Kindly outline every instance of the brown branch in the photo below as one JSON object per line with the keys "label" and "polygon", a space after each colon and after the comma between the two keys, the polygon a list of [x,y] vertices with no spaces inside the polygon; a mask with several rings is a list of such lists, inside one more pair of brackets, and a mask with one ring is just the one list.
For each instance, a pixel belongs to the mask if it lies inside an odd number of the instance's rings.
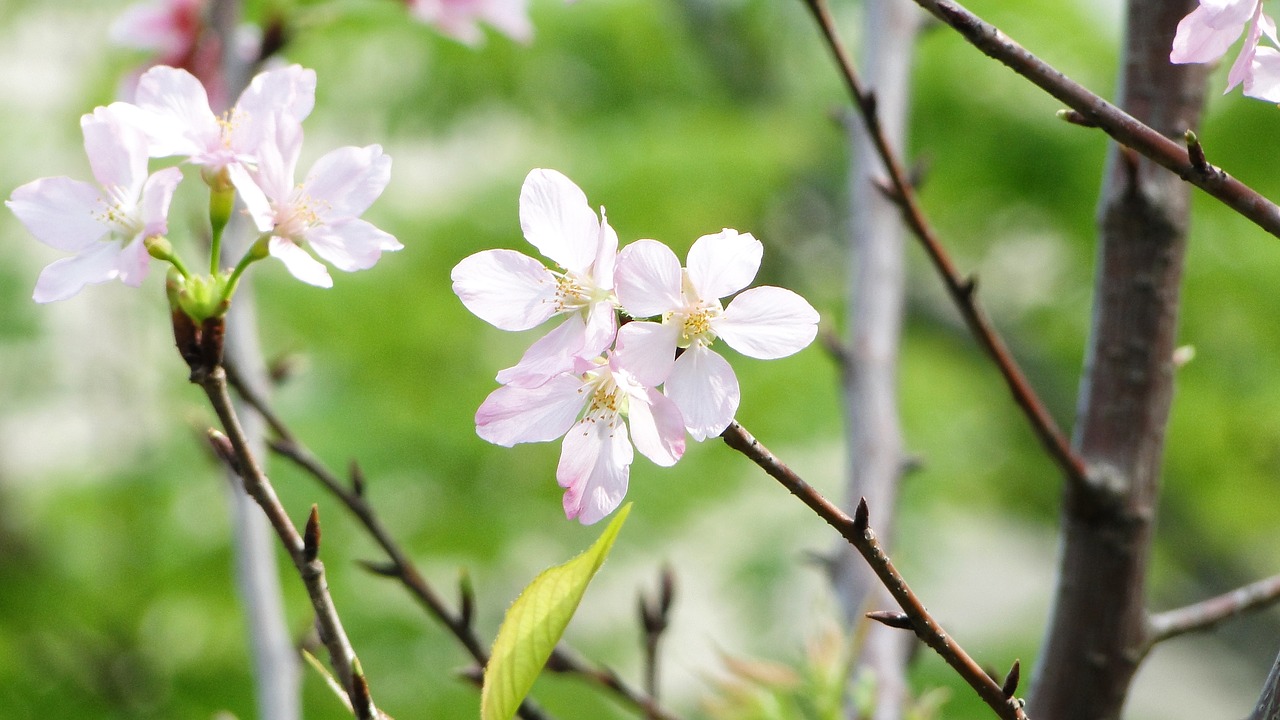
{"label": "brown branch", "polygon": [[958,4],[947,0],[914,0],[917,4],[954,29],[979,50],[1002,63],[1075,111],[1087,122],[1101,129],[1119,143],[1133,149],[1219,200],[1269,233],[1280,238],[1280,207],[1251,188],[1221,171],[1205,172],[1192,161],[1185,146],[1149,126],[1082,86],[1031,53],[996,28]]}
{"label": "brown branch", "polygon": [[[389,562],[375,566],[375,572],[398,580],[420,603],[464,648],[480,668],[488,662],[488,653],[472,627],[472,612],[466,608],[470,591],[463,589],[463,609],[455,612],[430,584],[386,528],[374,509],[363,496],[364,481],[358,467],[353,466],[351,487],[326,467],[295,435],[264,399],[249,387],[238,384],[234,370],[228,368],[230,380],[244,401],[258,411],[278,438],[269,444],[273,451],[292,462],[319,482],[352,513],[387,556]],[[679,720],[676,716],[664,709],[650,696],[629,686],[611,670],[591,667],[562,644],[554,650],[547,664],[549,670],[579,677],[608,690],[649,717],[661,720]],[[518,710],[520,717],[530,720],[548,717],[545,711],[527,699]]]}
{"label": "brown branch", "polygon": [[[283,544],[305,586],[315,612],[321,639],[328,651],[335,673],[350,697],[357,698],[356,657],[328,590],[323,563],[317,558],[319,538],[318,518],[313,507],[307,542],[294,525],[249,447],[249,443],[228,395],[226,374],[221,366],[215,366],[209,371],[194,374],[219,418],[236,457],[238,470],[246,491],[262,508],[270,524]],[[366,702],[364,707],[357,707],[357,717],[380,717],[364,686],[359,694]]]}
{"label": "brown branch", "polygon": [[976,691],[979,696],[998,716],[1007,720],[1027,720],[1019,700],[1006,696],[1001,684],[988,675],[941,626],[911,589],[892,563],[869,525],[865,499],[859,504],[855,517],[850,517],[791,470],[736,422],[732,422],[721,436],[729,447],[743,454],[786,488],[845,538],[865,559],[910,620],[912,631],[939,655]]}
{"label": "brown branch", "polygon": [[961,275],[923,213],[912,185],[895,148],[891,144],[881,126],[874,96],[864,88],[854,64],[839,38],[825,0],[804,0],[820,27],[825,40],[836,59],[848,90],[866,126],[867,132],[889,176],[893,192],[899,202],[906,225],[919,241],[944,283],[947,291],[975,338],[996,365],[1015,401],[1022,410],[1039,440],[1070,482],[1081,485],[1086,482],[1086,467],[1031,386],[976,299],[975,284],[972,278]]}
{"label": "brown branch", "polygon": [[1208,630],[1226,621],[1247,613],[1265,609],[1280,601],[1280,575],[1274,575],[1214,597],[1184,607],[1158,613],[1151,616],[1149,620],[1148,641],[1150,645],[1184,634]]}

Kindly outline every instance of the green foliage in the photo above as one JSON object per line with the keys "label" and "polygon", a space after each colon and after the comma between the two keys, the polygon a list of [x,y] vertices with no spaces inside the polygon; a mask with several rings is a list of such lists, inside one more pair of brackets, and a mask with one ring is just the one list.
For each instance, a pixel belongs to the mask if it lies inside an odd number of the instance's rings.
{"label": "green foliage", "polygon": [[509,720],[515,713],[552,653],[573,616],[589,584],[607,557],[631,509],[631,503],[627,503],[618,512],[591,547],[568,562],[543,571],[524,589],[508,610],[498,631],[485,672],[481,695],[481,720]]}

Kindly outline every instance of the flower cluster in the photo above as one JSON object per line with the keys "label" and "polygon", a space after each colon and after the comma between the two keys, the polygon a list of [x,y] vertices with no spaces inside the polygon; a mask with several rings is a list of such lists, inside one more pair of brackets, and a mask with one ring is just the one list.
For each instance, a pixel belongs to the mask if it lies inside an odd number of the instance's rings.
{"label": "flower cluster", "polygon": [[[557,315],[562,323],[532,345],[516,365],[497,374],[500,387],[488,396],[475,415],[478,435],[502,446],[564,438],[556,479],[564,489],[564,513],[589,525],[616,509],[626,492],[634,447],[658,465],[672,466],[684,453],[686,432],[698,441],[721,434],[734,418],[740,402],[739,382],[727,361],[710,347],[718,337],[743,355],[763,359],[783,358],[805,348],[816,336],[818,314],[805,300],[791,290],[764,286],[740,292],[752,282],[761,263],[763,247],[753,236],[728,229],[696,240],[684,268],[673,251],[656,240],[640,240],[622,248],[602,209],[598,218],[577,185],[554,170],[536,169],[528,175],[520,195],[520,221],[526,240],[557,265],[555,269],[514,250],[485,250],[463,259],[452,271],[453,289],[469,311],[502,330],[530,330]],[[721,300],[738,293],[726,307]]]}
{"label": "flower cluster", "polygon": [[[333,283],[326,269],[311,253],[346,271],[369,268],[383,252],[402,248],[393,237],[358,218],[382,192],[389,180],[391,160],[378,145],[340,148],[321,157],[300,184],[294,178],[302,140],[301,124],[314,105],[315,73],[296,65],[258,74],[230,111],[215,116],[203,85],[187,71],[165,66],[153,67],[140,77],[134,102],[102,106],[81,119],[86,153],[98,186],[64,177],[44,178],[16,188],[6,204],[39,241],[74,255],[54,262],[40,274],[33,298],[40,303],[70,298],[88,284],[117,279],[133,287],[141,284],[152,256],[172,263],[178,276],[174,281],[183,309],[196,320],[221,313],[246,265],[269,255],[278,258],[294,276],[313,285],[328,287]],[[214,243],[209,276],[191,275],[166,238],[169,204],[183,173],[175,166],[148,173],[149,159],[172,157],[196,167],[211,189],[210,213]],[[218,244],[237,195],[261,236],[232,271],[219,267]]]}
{"label": "flower cluster", "polygon": [[[1263,0],[1200,0],[1200,5],[1179,23],[1170,56],[1172,63],[1199,63],[1212,62],[1222,57],[1243,32],[1245,39],[1228,75],[1228,92],[1242,83],[1244,95],[1280,104],[1280,52],[1275,21],[1263,12]],[[1263,36],[1270,40],[1272,46],[1258,45]]]}

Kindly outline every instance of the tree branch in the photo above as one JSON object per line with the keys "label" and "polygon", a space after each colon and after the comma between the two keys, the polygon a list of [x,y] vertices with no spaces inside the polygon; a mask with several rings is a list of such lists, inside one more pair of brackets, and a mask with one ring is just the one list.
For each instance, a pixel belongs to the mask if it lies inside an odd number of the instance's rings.
{"label": "tree branch", "polygon": [[[997,29],[957,3],[946,0],[914,0],[917,4],[954,29],[984,54],[1002,63],[1078,113],[1085,122],[1102,130],[1119,143],[1134,150],[1211,195],[1274,236],[1280,237],[1280,207],[1248,186],[1220,171],[1206,172],[1192,160],[1186,147],[1085,88],[1031,53]],[[1180,128],[1171,136],[1181,139],[1186,128]]]}
{"label": "tree branch", "polygon": [[306,588],[315,612],[321,638],[327,649],[336,674],[352,701],[358,718],[381,718],[370,698],[363,708],[356,698],[367,695],[367,687],[355,669],[356,657],[328,590],[323,564],[318,558],[318,530],[307,534],[316,538],[310,543],[306,542],[289,517],[251,450],[227,391],[226,375],[222,367],[216,366],[206,373],[195,374],[194,378],[201,386],[220,420],[235,456],[237,470],[244,482],[245,490],[262,508],[269,522],[286,549]]}
{"label": "tree branch", "polygon": [[744,455],[781,484],[838,532],[861,554],[902,609],[914,633],[941,657],[976,691],[979,696],[998,716],[1007,720],[1027,720],[1020,701],[1005,692],[1001,684],[988,675],[938,623],[895,568],[869,525],[867,504],[862,500],[853,519],[797,475],[737,423],[733,421],[721,436],[728,446]]}
{"label": "tree branch", "polygon": [[1045,449],[1071,484],[1085,484],[1086,467],[1031,386],[976,299],[976,281],[959,273],[923,212],[898,154],[883,130],[878,114],[875,96],[865,89],[854,65],[837,34],[825,0],[803,0],[816,20],[837,63],[854,102],[866,126],[867,132],[888,174],[894,199],[899,203],[906,226],[919,241],[943,281],[949,295],[980,345],[996,365],[1015,401],[1022,410]]}
{"label": "tree branch", "polygon": [[1235,589],[1231,591],[1187,606],[1154,614],[1149,618],[1148,640],[1149,646],[1180,635],[1208,630],[1226,621],[1247,613],[1265,609],[1280,601],[1280,573]]}
{"label": "tree branch", "polygon": [[[363,479],[353,465],[353,482],[350,486],[329,469],[303,444],[263,398],[251,388],[241,384],[233,367],[227,367],[230,382],[245,402],[258,411],[278,438],[269,444],[273,451],[292,462],[319,482],[352,513],[387,556],[388,564],[377,568],[378,573],[397,579],[421,604],[464,648],[480,668],[488,662],[488,653],[472,627],[470,612],[454,611],[432,587],[383,524],[376,511],[363,496]],[[547,664],[549,670],[576,676],[610,691],[627,703],[658,720],[679,720],[676,716],[664,709],[650,696],[629,686],[610,669],[591,667],[563,644],[556,648]],[[529,720],[547,717],[546,713],[529,699],[519,709],[520,716]]]}

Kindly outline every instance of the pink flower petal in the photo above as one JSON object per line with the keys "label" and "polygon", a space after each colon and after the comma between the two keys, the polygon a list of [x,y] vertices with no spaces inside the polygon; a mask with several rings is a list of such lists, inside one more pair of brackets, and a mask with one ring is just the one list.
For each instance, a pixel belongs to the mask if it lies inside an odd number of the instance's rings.
{"label": "pink flower petal", "polygon": [[268,244],[269,254],[283,262],[290,273],[296,278],[308,284],[319,287],[328,288],[332,287],[332,280],[323,264],[316,260],[302,248],[287,239],[272,236]]}
{"label": "pink flower petal", "polygon": [[150,155],[155,158],[176,155],[199,156],[220,143],[221,129],[210,107],[207,93],[200,81],[187,71],[165,66],[150,68],[139,80],[135,100],[136,104],[151,113],[146,129],[150,143]]}
{"label": "pink flower petal", "polygon": [[362,214],[381,194],[390,180],[391,158],[383,153],[381,146],[375,144],[363,148],[347,147],[336,149],[324,155],[316,162],[302,184],[303,192],[318,202],[315,209],[322,219],[353,217]]}
{"label": "pink flower petal", "polygon": [[39,304],[63,300],[75,296],[85,285],[101,283],[120,276],[120,265],[121,246],[113,242],[104,242],[99,245],[72,257],[60,259],[45,267],[38,278],[32,299]]}
{"label": "pink flower petal", "polygon": [[562,501],[566,516],[585,525],[593,524],[613,511],[622,501],[628,488],[629,470],[634,454],[625,426],[620,421],[613,427],[597,422],[583,421],[572,427],[565,436],[560,462],[557,469],[557,480],[566,490]]}
{"label": "pink flower petal", "polygon": [[102,217],[103,208],[100,203],[98,190],[88,183],[64,177],[38,179],[14,190],[6,205],[37,240],[57,249],[70,252],[78,252],[98,241],[111,230]]}
{"label": "pink flower petal", "polygon": [[632,374],[643,386],[656,387],[664,382],[671,371],[676,358],[675,353],[680,331],[680,325],[638,321],[633,321],[622,326],[617,333],[616,353],[619,364]]}
{"label": "pink flower petal", "polygon": [[1212,17],[1207,9],[1202,6],[1196,8],[1179,22],[1170,54],[1170,62],[1177,64],[1210,62],[1221,57],[1238,37],[1243,29],[1243,24],[1216,28],[1209,24]]}
{"label": "pink flower petal", "polygon": [[735,298],[720,317],[712,321],[713,331],[739,353],[758,359],[774,359],[791,355],[809,345],[816,336],[819,314],[801,296],[787,289],[766,286],[746,290]]}
{"label": "pink flower petal", "polygon": [[601,218],[597,254],[591,268],[591,275],[598,287],[606,290],[613,289],[615,269],[618,253],[619,240],[616,231],[608,224],[605,209],[601,207]]}
{"label": "pink flower petal", "polygon": [[584,272],[596,259],[600,238],[599,222],[587,202],[585,194],[569,179],[557,171],[545,169],[535,169],[529,173],[522,187],[520,198],[520,219],[525,238],[545,256],[568,270]]}
{"label": "pink flower petal", "polygon": [[1280,51],[1269,47],[1258,47],[1253,62],[1253,71],[1250,77],[1245,82],[1244,94],[1248,96],[1274,103],[1280,103]]}
{"label": "pink flower petal", "polygon": [[752,282],[759,268],[763,252],[763,245],[750,234],[740,234],[735,230],[725,228],[721,233],[704,236],[695,241],[688,254],[687,270],[690,283],[703,301],[714,301],[732,294],[744,288]]}
{"label": "pink flower petal", "polygon": [[500,371],[496,378],[499,383],[529,388],[540,386],[556,375],[572,371],[575,365],[574,358],[581,354],[586,328],[583,317],[579,312],[569,316],[557,327],[531,345],[515,366]]}
{"label": "pink flower petal", "polygon": [[[251,143],[261,139],[262,128],[258,124],[272,115],[282,113],[300,124],[313,110],[316,84],[316,75],[314,71],[295,64],[257,74],[238,99],[236,105],[236,113],[244,122],[237,130],[245,133],[245,140]],[[251,146],[244,149],[252,150]]]}
{"label": "pink flower petal", "polygon": [[453,289],[465,306],[478,317],[503,330],[517,331],[536,327],[557,312],[556,296],[557,282],[555,276],[539,262],[521,253],[511,250],[500,249],[479,252],[461,260],[452,272]]}
{"label": "pink flower petal", "polygon": [[562,374],[537,387],[529,388],[502,386],[491,393],[476,412],[477,435],[487,441],[507,448],[519,443],[548,441],[564,435],[574,424],[586,401],[581,392],[582,381],[574,376]]}
{"label": "pink flower petal", "polygon": [[644,388],[642,394],[631,394],[628,417],[633,442],[639,451],[657,465],[667,467],[673,465],[682,457],[686,447],[684,420],[674,402],[653,388]]}
{"label": "pink flower petal", "polygon": [[598,356],[614,344],[617,332],[617,313],[612,301],[607,300],[593,303],[589,306],[586,316],[586,324],[582,347],[577,351],[577,355],[586,358],[593,358]]}
{"label": "pink flower petal", "polygon": [[103,188],[118,188],[123,195],[131,199],[136,199],[147,176],[148,150],[146,137],[142,130],[127,124],[108,107],[99,107],[93,113],[82,116],[81,124],[86,152],[95,178]]}
{"label": "pink flower petal", "polygon": [[404,247],[392,236],[364,220],[356,218],[348,218],[331,224],[317,226],[305,234],[306,241],[317,255],[341,270],[351,272],[370,268],[377,262],[383,252],[400,250]]}
{"label": "pink flower petal", "polygon": [[636,318],[656,316],[682,307],[684,303],[681,295],[682,275],[679,259],[672,250],[663,243],[653,240],[639,240],[624,247],[618,256],[615,280],[616,294],[625,311]]}
{"label": "pink flower petal", "polygon": [[700,345],[694,345],[679,357],[665,384],[665,393],[677,406],[690,435],[699,442],[720,434],[734,418],[740,402],[739,385],[732,368],[720,355]]}
{"label": "pink flower petal", "polygon": [[146,181],[141,191],[141,197],[139,201],[139,214],[144,225],[142,237],[167,234],[167,215],[175,189],[182,179],[182,172],[176,168],[166,168],[151,175]]}

